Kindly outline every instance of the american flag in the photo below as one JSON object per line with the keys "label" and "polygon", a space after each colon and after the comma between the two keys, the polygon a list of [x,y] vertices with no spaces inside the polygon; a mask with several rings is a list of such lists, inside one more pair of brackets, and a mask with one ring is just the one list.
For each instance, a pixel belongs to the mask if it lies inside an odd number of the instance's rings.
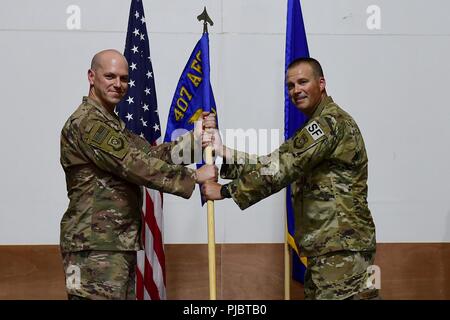
{"label": "american flag", "polygon": [[[153,71],[151,62],[144,10],[141,0],[132,0],[130,10],[125,50],[124,54],[129,64],[129,81],[127,94],[117,107],[118,114],[125,123],[128,129],[144,138],[153,145],[161,143],[161,134]],[[162,195],[159,191],[143,188],[143,234],[144,250],[138,252],[137,259],[136,282],[136,299],[141,300],[158,300],[166,298],[166,291],[165,260],[162,231],[163,226],[162,207]]]}

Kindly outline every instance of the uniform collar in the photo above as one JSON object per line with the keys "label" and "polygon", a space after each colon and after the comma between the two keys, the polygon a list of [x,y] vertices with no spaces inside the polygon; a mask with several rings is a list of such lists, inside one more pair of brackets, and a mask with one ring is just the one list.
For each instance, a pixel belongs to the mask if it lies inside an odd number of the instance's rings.
{"label": "uniform collar", "polygon": [[320,115],[325,107],[327,105],[333,102],[333,100],[331,96],[325,96],[321,102],[316,108],[313,114],[310,118],[314,118]]}
{"label": "uniform collar", "polygon": [[95,100],[87,96],[83,96],[83,103],[87,103],[95,107],[107,120],[112,122],[115,124],[122,130],[125,128],[125,124],[119,117],[112,114],[105,108],[99,103]]}

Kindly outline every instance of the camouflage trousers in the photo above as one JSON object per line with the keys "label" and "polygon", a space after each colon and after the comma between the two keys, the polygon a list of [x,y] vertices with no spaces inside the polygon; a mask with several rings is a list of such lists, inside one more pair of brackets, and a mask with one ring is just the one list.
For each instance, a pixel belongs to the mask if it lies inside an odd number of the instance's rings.
{"label": "camouflage trousers", "polygon": [[305,278],[304,288],[305,294],[305,299],[336,300],[352,299],[356,300],[363,299],[379,299],[378,289],[373,288],[372,284],[368,282],[369,278],[368,267],[374,264],[375,251],[362,251],[358,252],[346,251],[340,251],[338,252],[332,252],[321,256],[313,257],[308,257],[308,263]]}
{"label": "camouflage trousers", "polygon": [[70,252],[62,253],[66,282],[66,289],[70,300],[89,299],[135,300],[135,283],[136,251],[104,251],[86,250],[88,251]]}

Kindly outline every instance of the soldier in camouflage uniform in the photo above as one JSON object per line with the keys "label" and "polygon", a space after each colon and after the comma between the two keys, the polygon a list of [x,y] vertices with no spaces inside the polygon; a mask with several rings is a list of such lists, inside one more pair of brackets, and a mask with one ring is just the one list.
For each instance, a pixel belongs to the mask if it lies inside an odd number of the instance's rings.
{"label": "soldier in camouflage uniform", "polygon": [[[378,292],[370,282],[369,266],[373,264],[376,246],[375,228],[367,202],[367,190],[368,160],[361,132],[352,117],[344,111],[327,95],[321,66],[316,60],[308,58],[295,60],[288,68],[286,79],[290,97],[297,108],[308,116],[309,120],[293,137],[281,145],[279,149],[268,156],[256,158],[227,148],[222,148],[220,138],[216,134],[215,144],[216,152],[225,158],[221,170],[221,177],[235,180],[223,186],[215,182],[206,182],[202,190],[207,199],[218,200],[231,197],[242,210],[290,185],[295,217],[295,240],[302,256],[307,257],[307,269],[305,279],[305,299],[365,299],[378,297]],[[236,161],[243,164],[230,164]]]}
{"label": "soldier in camouflage uniform", "polygon": [[[152,146],[142,138],[130,132],[125,125],[114,113],[115,106],[126,94],[128,82],[128,65],[123,55],[114,50],[104,50],[94,56],[88,78],[90,84],[89,97],[84,97],[82,103],[66,122],[61,132],[61,163],[66,175],[67,190],[70,202],[61,222],[60,243],[66,275],[67,291],[70,299],[134,299],[134,275],[136,263],[136,251],[142,248],[141,237],[141,217],[142,197],[140,185],[187,198],[191,196],[196,183],[202,183],[209,179],[217,179],[217,167],[208,166],[193,170],[182,165],[174,165],[171,159],[171,152],[176,145],[193,142],[192,132],[189,140],[184,138],[176,142]],[[214,116],[205,115],[204,127],[215,127]]]}

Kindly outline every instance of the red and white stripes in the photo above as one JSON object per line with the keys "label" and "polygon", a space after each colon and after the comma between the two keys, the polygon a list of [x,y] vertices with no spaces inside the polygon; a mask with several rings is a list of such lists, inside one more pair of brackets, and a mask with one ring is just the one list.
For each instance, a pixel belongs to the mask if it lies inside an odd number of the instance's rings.
{"label": "red and white stripes", "polygon": [[144,222],[143,226],[144,230],[143,235],[144,250],[137,252],[136,295],[137,300],[162,300],[166,299],[166,287],[165,258],[163,242],[163,236],[162,193],[158,191],[144,188],[143,196],[144,194],[143,208]]}

